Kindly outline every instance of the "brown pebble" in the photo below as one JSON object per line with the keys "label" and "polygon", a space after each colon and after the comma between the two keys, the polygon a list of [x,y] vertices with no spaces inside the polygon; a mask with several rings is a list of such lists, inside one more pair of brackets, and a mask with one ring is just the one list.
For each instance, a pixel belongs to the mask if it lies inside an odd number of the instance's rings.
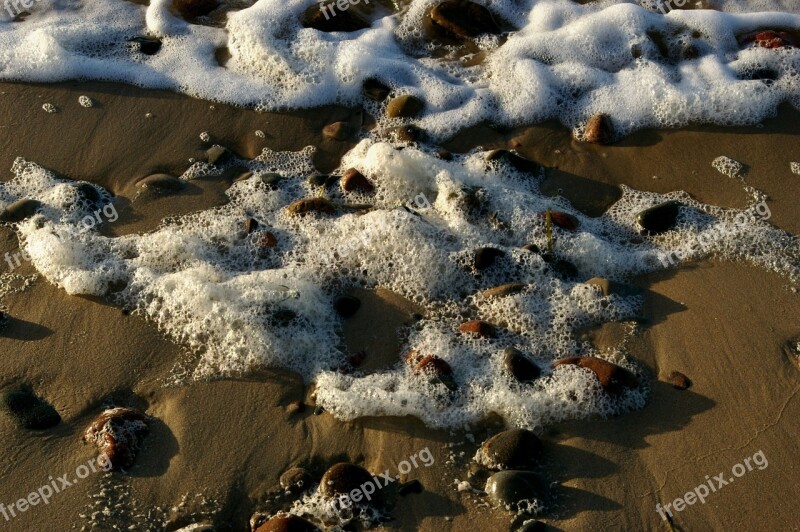
{"label": "brown pebble", "polygon": [[495,326],[487,322],[480,320],[473,320],[461,324],[459,327],[459,331],[467,333],[473,334],[480,338],[494,338],[496,335],[496,330]]}
{"label": "brown pebble", "polygon": [[324,127],[322,132],[324,137],[339,141],[344,141],[350,139],[355,135],[356,131],[355,127],[344,121],[340,121],[329,124]]}
{"label": "brown pebble", "polygon": [[504,256],[505,252],[499,249],[491,247],[484,247],[476,249],[473,263],[475,270],[482,271],[490,267],[495,264],[496,259]]}
{"label": "brown pebble", "polygon": [[253,218],[249,217],[245,220],[244,229],[246,234],[252,234],[259,226],[258,222]]}
{"label": "brown pebble", "polygon": [[21,199],[7,206],[0,214],[0,222],[5,222],[14,223],[22,221],[27,218],[34,215],[36,212],[42,205],[38,200],[30,199]]}
{"label": "brown pebble", "polygon": [[452,368],[446,361],[434,355],[426,355],[419,360],[414,369],[415,373],[424,373],[422,372],[434,373],[437,375],[452,375]]}
{"label": "brown pebble", "polygon": [[407,117],[412,117],[417,115],[424,109],[424,104],[422,100],[412,95],[403,95],[393,98],[388,104],[386,110],[387,116],[394,118]]}
{"label": "brown pebble", "polygon": [[329,497],[334,497],[338,495],[348,494],[355,489],[361,489],[362,485],[372,480],[372,475],[364,468],[354,464],[348,463],[337,463],[329,468],[324,474],[320,482],[319,490],[322,495]]}
{"label": "brown pebble", "polygon": [[487,298],[496,298],[503,297],[517,293],[523,290],[526,286],[525,284],[517,283],[507,283],[481,292],[481,296]]}
{"label": "brown pebble", "polygon": [[341,186],[344,191],[349,192],[354,192],[356,191],[368,193],[374,191],[375,187],[361,172],[354,168],[349,168],[344,174],[341,179]]}
{"label": "brown pebble", "polygon": [[500,149],[487,151],[485,157],[485,161],[503,160],[505,161],[518,171],[526,173],[538,174],[541,170],[541,166],[535,162],[527,158],[512,150]]}
{"label": "brown pebble", "polygon": [[319,197],[309,198],[299,200],[291,204],[287,208],[289,214],[301,216],[312,212],[316,212],[328,214],[335,214],[335,209],[332,203],[327,199]]}
{"label": "brown pebble", "polygon": [[691,386],[691,382],[689,378],[684,374],[680,372],[676,371],[672,371],[668,376],[667,381],[675,388],[681,390],[686,390]]}
{"label": "brown pebble", "polygon": [[488,468],[498,470],[530,470],[537,466],[543,452],[543,446],[541,441],[532,431],[523,429],[510,429],[499,433],[486,440],[481,447],[476,457],[478,463]]}
{"label": "brown pebble", "polygon": [[619,393],[625,388],[636,388],[639,384],[637,377],[627,369],[599,358],[595,357],[570,357],[554,361],[552,365],[555,368],[562,365],[576,365],[591,370],[597,377],[601,385],[606,392],[613,394]]}
{"label": "brown pebble", "polygon": [[148,417],[141,411],[129,408],[119,407],[106,410],[99,415],[84,432],[83,438],[85,442],[94,444],[99,450],[106,463],[109,463],[112,470],[126,469],[132,466],[141,445],[143,439],[149,430]]}
{"label": "brown pebble", "polygon": [[255,245],[259,248],[263,249],[267,249],[274,248],[277,244],[277,239],[275,235],[271,232],[266,231],[259,234],[255,241]]}
{"label": "brown pebble", "polygon": [[589,119],[586,124],[584,136],[586,142],[598,144],[608,144],[612,142],[613,138],[613,128],[610,117],[605,114],[596,114]]}
{"label": "brown pebble", "polygon": [[[576,231],[580,224],[578,218],[568,213],[560,211],[551,211],[550,215],[552,223],[557,226],[570,231]],[[546,217],[546,212],[541,215]]]}
{"label": "brown pebble", "polygon": [[281,475],[279,479],[280,486],[285,490],[287,490],[293,493],[299,493],[311,487],[313,480],[312,476],[304,469],[299,467],[292,467]]}
{"label": "brown pebble", "polygon": [[534,363],[529,360],[522,352],[513,347],[509,347],[503,350],[504,358],[504,366],[507,372],[518,381],[523,383],[535,381],[540,376],[541,372],[540,368]]}
{"label": "brown pebble", "polygon": [[391,91],[390,87],[382,82],[373,78],[366,79],[361,87],[365,96],[370,99],[377,102],[382,102],[387,98]]}
{"label": "brown pebble", "polygon": [[499,34],[501,30],[495,21],[490,11],[481,5],[468,0],[447,0],[436,5],[430,12],[430,17],[433,23],[448,33],[458,37],[467,38],[473,38],[483,34]]}

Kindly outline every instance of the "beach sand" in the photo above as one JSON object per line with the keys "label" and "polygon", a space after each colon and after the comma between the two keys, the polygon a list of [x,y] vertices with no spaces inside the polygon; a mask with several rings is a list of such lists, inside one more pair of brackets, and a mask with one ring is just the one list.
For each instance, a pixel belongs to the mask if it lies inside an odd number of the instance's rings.
{"label": "beach sand", "polygon": [[[70,296],[38,277],[26,290],[6,292],[1,301],[11,318],[1,332],[0,384],[27,383],[54,405],[64,422],[44,433],[20,429],[9,415],[0,416],[1,465],[0,502],[9,504],[81,465],[96,455],[95,449],[81,442],[82,432],[108,399],[143,408],[156,419],[135,464],[126,474],[92,475],[2,524],[8,530],[63,528],[158,530],[166,521],[168,531],[196,522],[214,522],[220,530],[245,530],[253,512],[286,509],[289,500],[276,495],[279,475],[293,465],[303,465],[318,476],[332,463],[350,460],[378,474],[428,447],[436,461],[429,467],[416,467],[401,480],[421,480],[423,493],[398,496],[395,484],[386,488],[393,518],[382,527],[406,530],[515,530],[521,521],[501,510],[490,509],[478,494],[457,491],[455,481],[466,479],[470,460],[482,440],[503,428],[499,419],[488,420],[468,433],[432,430],[412,418],[365,418],[344,424],[325,412],[315,415],[312,384],[286,371],[268,370],[240,378],[197,383],[182,380],[194,358],[146,322],[98,299]],[[625,340],[625,350],[651,370],[653,392],[645,409],[612,418],[559,423],[544,429],[545,476],[554,483],[555,503],[540,519],[556,530],[746,530],[796,530],[800,525],[792,502],[798,497],[796,443],[800,414],[798,365],[783,353],[782,344],[800,333],[800,301],[783,278],[748,265],[705,261],[634,280],[647,294],[643,322]],[[223,204],[230,179],[201,179],[169,199],[135,198],[132,182],[157,171],[179,174],[204,153],[200,133],[246,157],[255,157],[261,149],[298,150],[310,144],[319,148],[314,162],[321,171],[331,170],[354,143],[325,140],[320,133],[324,125],[338,120],[369,124],[358,109],[332,108],[282,113],[261,113],[118,84],[77,82],[50,85],[0,84],[0,125],[4,131],[0,160],[4,181],[15,157],[23,157],[68,178],[96,182],[114,193],[121,218],[107,229],[116,235],[153,230],[163,218]],[[705,203],[741,208],[748,204],[744,184],[714,171],[710,161],[722,154],[747,164],[746,183],[767,193],[773,224],[793,234],[800,232],[800,177],[790,173],[789,162],[797,159],[798,111],[787,108],[762,126],[746,128],[695,127],[672,131],[641,131],[609,147],[572,142],[570,132],[555,123],[503,132],[484,126],[465,131],[444,145],[453,151],[510,146],[549,168],[545,184],[552,193],[560,191],[584,212],[598,214],[618,197],[619,184],[656,192],[684,190]],[[359,294],[365,305],[346,325],[345,341],[351,350],[367,350],[370,372],[399,360],[401,341],[396,332],[418,309],[398,296],[380,290]],[[654,505],[669,503],[722,472],[727,480],[732,467],[760,450],[768,460],[768,467],[751,471],[674,516],[672,526],[661,519]],[[620,341],[619,323],[590,334],[600,346]],[[0,229],[1,254],[17,251],[16,234],[8,226]],[[681,392],[665,382],[671,370],[685,373],[694,385]],[[36,271],[24,262],[6,281],[19,285]],[[79,95],[89,95],[97,104],[88,110],[77,104]],[[60,109],[53,115],[41,110],[47,101]],[[307,405],[303,412],[291,411],[295,400]]]}

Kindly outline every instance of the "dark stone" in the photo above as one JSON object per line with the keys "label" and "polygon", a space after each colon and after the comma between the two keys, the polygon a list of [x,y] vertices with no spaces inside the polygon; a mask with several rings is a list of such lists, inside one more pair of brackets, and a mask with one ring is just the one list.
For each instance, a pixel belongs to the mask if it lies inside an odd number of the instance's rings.
{"label": "dark stone", "polygon": [[[560,211],[551,211],[550,214],[551,222],[557,226],[570,231],[576,231],[580,224],[578,218],[568,213]],[[544,216],[546,216],[545,212]]]}
{"label": "dark stone", "polygon": [[525,289],[526,285],[519,283],[508,283],[484,291],[480,294],[486,298],[497,298],[515,294],[520,292]]}
{"label": "dark stone", "polygon": [[539,377],[541,373],[540,369],[536,364],[532,362],[521,352],[513,347],[509,347],[504,350],[504,367],[517,381],[525,383],[533,381]]}
{"label": "dark stone", "polygon": [[607,392],[613,394],[619,394],[626,388],[635,388],[640,385],[636,376],[628,370],[617,365],[596,357],[572,357],[555,360],[552,365],[555,368],[562,365],[576,365],[591,370],[597,377],[603,389]]}
{"label": "dark stone", "polygon": [[672,371],[669,375],[667,381],[675,388],[681,390],[686,390],[691,386],[691,382],[689,378],[684,374],[680,372],[676,371]]}
{"label": "dark stone", "polygon": [[347,295],[342,295],[334,299],[334,309],[342,318],[347,319],[353,317],[360,308],[361,304],[360,300],[355,297]]}
{"label": "dark stone", "polygon": [[304,13],[301,20],[304,27],[314,29],[325,32],[349,32],[358,31],[370,27],[371,23],[357,14],[353,9],[340,10],[336,7],[333,16],[328,8],[324,13],[322,8],[331,4],[328,1],[311,5]]}
{"label": "dark stone", "polygon": [[245,220],[244,229],[246,234],[248,235],[253,233],[259,226],[258,221],[253,218],[249,217]]}
{"label": "dark stone", "polygon": [[413,117],[421,113],[424,107],[424,102],[418,98],[412,95],[403,95],[393,98],[387,105],[386,112],[388,116],[393,118],[406,117]]}
{"label": "dark stone", "polygon": [[387,98],[391,91],[390,87],[380,81],[373,78],[369,78],[363,82],[362,89],[365,96],[371,100],[378,102],[382,102]]}
{"label": "dark stone", "polygon": [[415,479],[404,483],[399,486],[398,490],[399,496],[405,496],[411,494],[417,494],[422,493],[423,489],[423,485],[420,481]]}
{"label": "dark stone", "polygon": [[329,497],[334,497],[338,495],[348,494],[355,489],[361,489],[361,486],[372,481],[372,475],[365,469],[357,465],[349,463],[338,463],[327,470],[321,479],[319,488],[322,495]]}
{"label": "dark stone", "polygon": [[614,136],[612,123],[610,117],[605,114],[596,114],[590,118],[587,122],[585,129],[584,137],[587,142],[598,144],[608,144],[612,142]]}
{"label": "dark stone", "polygon": [[184,186],[184,182],[177,177],[167,174],[153,174],[138,181],[136,186],[155,190],[161,192],[181,190]]}
{"label": "dark stone", "polygon": [[576,266],[570,262],[562,259],[558,259],[551,263],[551,267],[556,274],[563,279],[568,281],[577,279],[579,275],[579,272]]}
{"label": "dark stone", "polygon": [[280,486],[285,490],[287,490],[293,493],[300,493],[310,488],[313,482],[313,478],[305,469],[298,467],[293,467],[282,474],[279,479]]}
{"label": "dark stone", "polygon": [[533,244],[524,245],[521,249],[534,253],[540,253],[540,249],[537,245]]}
{"label": "dark stone", "polygon": [[538,521],[526,521],[523,525],[518,528],[515,532],[544,532],[547,528],[544,522]]}
{"label": "dark stone", "polygon": [[4,393],[3,402],[4,406],[23,428],[31,430],[43,430],[51,428],[59,424],[62,419],[52,405],[36,395],[29,387],[21,387]]}
{"label": "dark stone", "polygon": [[177,11],[186,19],[194,18],[207,15],[216,8],[218,4],[218,0],[173,0],[172,4]]}
{"label": "dark stone", "polygon": [[425,139],[425,132],[419,127],[412,124],[399,126],[391,130],[394,134],[398,141],[405,142],[417,142]]}
{"label": "dark stone", "polygon": [[129,408],[119,407],[106,410],[98,416],[86,430],[83,437],[84,441],[94,444],[99,450],[106,463],[109,463],[112,470],[126,469],[132,466],[141,447],[142,440],[149,431],[148,417],[142,412]]}
{"label": "dark stone", "polygon": [[488,468],[498,470],[531,470],[538,465],[543,452],[543,446],[540,440],[533,432],[523,429],[511,429],[499,433],[490,438],[481,446],[476,458],[477,462]]}
{"label": "dark stone", "polygon": [[308,183],[313,186],[318,187],[325,186],[330,176],[326,174],[315,173],[308,176]]}
{"label": "dark stone", "polygon": [[266,173],[268,174],[263,174],[260,178],[263,183],[268,186],[272,187],[276,187],[281,181],[285,179],[284,176],[277,173]]}
{"label": "dark stone", "polygon": [[495,263],[496,259],[505,255],[504,251],[491,247],[483,247],[476,250],[474,258],[474,265],[475,269],[481,271],[489,268]]}
{"label": "dark stone", "polygon": [[302,216],[312,212],[328,214],[335,214],[335,209],[332,203],[327,199],[320,197],[316,197],[314,198],[308,198],[299,200],[291,204],[287,208],[288,212],[292,215]]}
{"label": "dark stone", "polygon": [[341,179],[342,189],[347,192],[353,192],[357,191],[367,193],[373,192],[375,188],[369,180],[360,172],[354,168],[347,169]]}
{"label": "dark stone", "polygon": [[497,34],[501,32],[490,11],[481,5],[467,0],[448,0],[440,3],[431,10],[430,17],[434,24],[454,36],[465,38],[473,38],[485,34]]}
{"label": "dark stone", "polygon": [[586,281],[586,284],[597,287],[602,292],[604,296],[615,295],[626,297],[641,295],[642,291],[641,289],[635,286],[610,280],[603,278],[593,278]]}
{"label": "dark stone", "polygon": [[33,199],[21,199],[7,206],[0,214],[0,222],[15,223],[20,222],[35,214],[38,209],[42,207],[41,202]]}
{"label": "dark stone", "polygon": [[223,164],[231,158],[231,152],[226,148],[217,144],[206,150],[207,162],[212,165]]}
{"label": "dark stone", "polygon": [[155,55],[160,49],[162,44],[160,40],[155,38],[147,37],[136,37],[129,40],[137,45],[139,52],[146,55]]}
{"label": "dark stone", "polygon": [[334,140],[343,141],[351,139],[356,133],[356,128],[348,123],[343,121],[339,121],[325,126],[322,132],[324,137]]}
{"label": "dark stone", "polygon": [[461,324],[459,327],[459,331],[467,333],[473,334],[479,338],[492,338],[496,337],[496,330],[495,326],[487,322],[480,320],[473,320]]}
{"label": "dark stone", "polygon": [[524,157],[513,150],[499,149],[486,152],[485,159],[487,161],[501,160],[506,162],[519,172],[537,174],[541,171],[541,166],[533,161]]}
{"label": "dark stone", "polygon": [[447,161],[452,161],[453,159],[453,155],[450,151],[443,149],[441,149],[436,152],[436,156],[441,159]]}
{"label": "dark stone", "polygon": [[509,470],[510,471],[501,471],[492,475],[487,481],[485,488],[486,493],[495,504],[508,508],[513,511],[520,509],[525,509],[526,502],[536,499],[543,501],[547,494],[547,482],[539,475],[534,472]]}
{"label": "dark stone", "polygon": [[434,355],[426,355],[418,360],[414,357],[411,357],[410,362],[416,362],[414,372],[418,374],[424,374],[430,376],[432,383],[440,384],[452,391],[457,390],[457,384],[453,377],[453,372],[451,366],[444,360]]}
{"label": "dark stone", "polygon": [[637,219],[640,226],[645,230],[655,234],[663,233],[674,227],[680,210],[680,202],[674,201],[668,201],[647,209],[638,214]]}

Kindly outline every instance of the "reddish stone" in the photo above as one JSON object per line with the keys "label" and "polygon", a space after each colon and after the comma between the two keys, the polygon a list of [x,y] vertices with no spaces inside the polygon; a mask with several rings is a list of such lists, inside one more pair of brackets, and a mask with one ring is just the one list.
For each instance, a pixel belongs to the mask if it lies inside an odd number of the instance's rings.
{"label": "reddish stone", "polygon": [[359,191],[368,193],[374,191],[374,187],[370,181],[360,172],[354,168],[351,168],[346,171],[342,177],[341,182],[342,189],[347,192]]}
{"label": "reddish stone", "polygon": [[333,205],[329,200],[319,197],[315,198],[309,198],[298,200],[287,207],[290,214],[302,216],[311,212],[316,212],[328,214],[335,214],[335,209]]}
{"label": "reddish stone", "polygon": [[585,140],[590,143],[601,144],[609,144],[613,139],[613,127],[609,116],[605,114],[596,114],[589,119],[586,125],[585,132]]}
{"label": "reddish stone", "polygon": [[463,323],[459,327],[459,331],[466,333],[472,333],[481,338],[492,338],[496,336],[496,330],[495,326],[487,322],[480,320],[474,320]]}
{"label": "reddish stone", "polygon": [[266,231],[259,234],[256,238],[255,244],[260,248],[268,249],[277,246],[277,239],[275,235],[271,232]]}
{"label": "reddish stone", "polygon": [[606,392],[614,394],[620,393],[625,388],[635,388],[639,385],[638,380],[635,375],[626,369],[617,365],[596,357],[571,357],[553,361],[553,368],[563,365],[576,365],[591,370],[597,377],[601,385]]}
{"label": "reddish stone", "polygon": [[[578,218],[568,213],[560,211],[551,211],[550,216],[553,224],[569,231],[576,231],[580,224]],[[546,213],[542,213],[542,216],[546,218]]]}
{"label": "reddish stone", "polygon": [[686,375],[678,371],[674,371],[669,374],[667,381],[676,389],[683,390],[688,389],[691,385],[691,381]]}
{"label": "reddish stone", "polygon": [[440,376],[447,376],[452,375],[452,368],[446,361],[433,355],[427,355],[420,360],[416,365],[414,371],[417,373],[427,372],[428,373],[434,373]]}
{"label": "reddish stone", "polygon": [[127,469],[132,465],[140,448],[142,440],[149,430],[148,417],[143,413],[135,409],[119,407],[106,410],[98,416],[86,430],[83,437],[84,441],[96,445],[112,470]]}

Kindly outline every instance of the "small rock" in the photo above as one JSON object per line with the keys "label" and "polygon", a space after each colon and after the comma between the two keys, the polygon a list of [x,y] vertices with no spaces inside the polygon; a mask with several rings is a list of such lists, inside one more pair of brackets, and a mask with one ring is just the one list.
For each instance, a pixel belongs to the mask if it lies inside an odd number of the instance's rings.
{"label": "small rock", "polygon": [[42,206],[41,202],[33,199],[21,199],[7,206],[0,214],[0,222],[16,223],[24,220],[29,217],[34,215]]}
{"label": "small rock", "polygon": [[296,413],[303,413],[306,407],[303,401],[297,400],[299,401],[294,401],[290,403],[287,407],[287,412],[290,416]]}
{"label": "small rock", "polygon": [[677,201],[668,201],[642,211],[638,214],[637,219],[640,226],[645,230],[655,234],[663,233],[671,229],[675,225],[680,209],[680,203]]}
{"label": "small rock", "polygon": [[610,117],[605,114],[596,114],[589,119],[586,124],[584,136],[586,142],[598,144],[608,144],[612,142],[614,134],[613,133],[613,128]]}
{"label": "small rock", "polygon": [[387,98],[391,91],[390,87],[380,81],[370,77],[369,79],[365,80],[362,86],[362,90],[364,95],[371,100],[378,102],[382,102]]}
{"label": "small rock", "polygon": [[505,255],[503,251],[499,249],[491,247],[483,247],[475,250],[474,263],[475,270],[482,271],[490,267],[495,263],[496,259]]}
{"label": "small rock", "polygon": [[541,441],[532,431],[521,429],[511,429],[499,433],[486,440],[477,453],[475,458],[476,462],[490,469],[501,470],[531,470],[537,466],[543,452],[543,447]]}
{"label": "small rock", "polygon": [[388,116],[393,118],[404,117],[413,117],[421,113],[424,107],[423,101],[412,95],[402,95],[394,98],[387,104],[386,112]]}
{"label": "small rock", "polygon": [[675,388],[681,390],[686,390],[691,386],[691,382],[689,378],[684,374],[680,372],[676,371],[672,371],[668,376],[667,381]]}
{"label": "small rock", "polygon": [[529,245],[522,246],[521,250],[522,249],[533,253],[540,253],[540,249],[537,245],[533,244],[527,244]]}
{"label": "small rock", "polygon": [[324,137],[339,141],[344,141],[350,139],[355,135],[356,131],[355,127],[344,121],[339,121],[325,126],[322,132]]}
{"label": "small rock", "polygon": [[277,173],[268,173],[261,175],[260,180],[266,185],[270,187],[276,187],[281,181],[285,179],[284,176]]}
{"label": "small rock", "polygon": [[38,396],[28,387],[20,387],[5,393],[3,399],[4,406],[23,428],[31,430],[43,430],[51,428],[57,425],[61,422],[61,418],[53,406]]}
{"label": "small rock", "polygon": [[361,489],[361,486],[372,481],[372,475],[365,469],[357,465],[349,463],[338,463],[327,470],[321,479],[319,488],[322,495],[329,497],[334,497],[338,495],[348,494],[355,489]]}
{"label": "small rock", "polygon": [[206,150],[207,162],[210,164],[215,165],[224,163],[230,159],[232,155],[230,151],[226,148],[217,144]]}
{"label": "small rock", "polygon": [[518,293],[525,289],[526,285],[519,283],[507,283],[481,292],[481,296],[485,298],[499,298]]}
{"label": "small rock", "polygon": [[156,38],[146,37],[135,37],[128,41],[134,43],[137,45],[139,52],[145,55],[155,55],[160,49],[162,44],[160,40]]}
{"label": "small rock", "polygon": [[360,308],[361,304],[360,300],[355,297],[347,295],[339,296],[334,300],[334,309],[342,318],[347,319],[353,317]]}
{"label": "small rock", "polygon": [[526,509],[527,505],[537,500],[542,501],[547,495],[547,483],[541,476],[533,472],[508,470],[510,471],[501,471],[490,476],[486,483],[485,490],[490,499],[497,505],[501,506],[513,511]]}
{"label": "small rock", "polygon": [[132,466],[139,450],[144,436],[149,432],[148,418],[143,412],[129,408],[119,407],[106,410],[97,417],[86,430],[83,437],[84,441],[96,445],[100,453],[111,466],[112,470],[126,469]]}
{"label": "small rock", "polygon": [[447,161],[452,161],[453,159],[453,155],[450,151],[443,149],[441,149],[436,152],[436,156],[441,159]]}
{"label": "small rock", "polygon": [[330,7],[323,13],[323,6],[331,6],[334,4],[326,2],[312,4],[304,13],[301,20],[302,24],[305,28],[312,28],[324,32],[349,32],[358,31],[370,27],[370,22],[361,17],[351,9],[339,9],[334,7],[335,11],[334,17],[329,13]]}
{"label": "small rock", "polygon": [[360,172],[354,168],[347,169],[341,179],[341,186],[344,191],[349,192],[358,191],[368,193],[374,191],[375,188],[369,180]]}
{"label": "small rock", "polygon": [[259,249],[264,250],[273,248],[277,246],[277,238],[272,232],[266,231],[258,234],[254,241],[255,246]]}
{"label": "small rock", "polygon": [[540,368],[534,363],[529,360],[523,353],[512,347],[504,349],[504,367],[517,381],[525,383],[534,381],[540,376],[541,372]]}
{"label": "small rock", "polygon": [[390,132],[394,133],[397,140],[403,142],[417,142],[422,140],[426,137],[424,132],[420,127],[411,124],[396,127],[391,129]]}
{"label": "small rock", "polygon": [[604,296],[608,296],[613,294],[625,297],[640,295],[642,290],[635,286],[608,280],[609,279],[595,277],[587,280],[585,284],[596,287],[601,291]]}
{"label": "small rock", "polygon": [[310,522],[298,516],[291,514],[279,514],[270,518],[253,531],[256,532],[318,532],[321,530]]}
{"label": "small rock", "polygon": [[404,483],[399,486],[398,491],[399,496],[405,496],[411,494],[417,494],[422,493],[423,489],[423,485],[420,481],[415,479]]}
{"label": "small rock", "polygon": [[324,413],[325,411],[324,407],[317,405],[314,410],[313,414],[316,416],[318,416]]}
{"label": "small rock", "polygon": [[[577,230],[580,224],[578,218],[568,213],[560,211],[551,211],[550,214],[551,220],[554,225],[573,232]],[[546,217],[546,212],[541,215]]]}
{"label": "small rock", "polygon": [[487,322],[480,320],[474,320],[463,323],[459,327],[459,331],[467,333],[473,334],[479,338],[492,338],[496,337],[496,330],[495,326]]}
{"label": "small rock", "polygon": [[285,490],[287,490],[293,493],[299,493],[309,488],[313,482],[313,478],[305,469],[298,467],[293,467],[282,474],[279,479],[280,486]]}
{"label": "small rock", "polygon": [[474,38],[483,34],[497,34],[501,32],[490,11],[481,5],[467,0],[447,0],[436,5],[430,12],[430,17],[434,24],[454,36],[465,38]]}
{"label": "small rock", "polygon": [[639,384],[637,377],[628,370],[617,365],[596,357],[571,357],[554,361],[552,365],[555,368],[562,365],[576,365],[591,370],[597,377],[603,389],[608,393],[615,394],[622,392],[624,388],[636,388]]}
{"label": "small rock", "polygon": [[547,526],[542,521],[534,520],[530,520],[524,522],[521,527],[514,532],[546,532]]}
{"label": "small rock", "polygon": [[781,48],[787,46],[791,46],[796,44],[792,35],[784,31],[777,32],[770,30],[755,34],[752,42],[758,47],[772,49]]}
{"label": "small rock", "polygon": [[199,17],[207,15],[216,8],[218,4],[218,0],[173,0],[172,4],[177,11],[186,19]]}
{"label": "small rock", "polygon": [[562,259],[558,259],[551,263],[550,265],[555,273],[564,280],[575,280],[579,275],[579,271],[575,265],[568,261]]}
{"label": "small rock", "polygon": [[416,357],[412,355],[408,362],[416,362],[414,369],[415,374],[425,374],[431,376],[434,383],[438,383],[443,385],[451,391],[457,390],[457,384],[453,377],[452,367],[444,360],[434,355],[426,355],[417,361]]}
{"label": "small rock", "polygon": [[184,186],[184,182],[178,178],[168,174],[154,174],[144,178],[137,182],[137,187],[147,188],[161,192],[181,190]]}
{"label": "small rock", "polygon": [[302,216],[303,215],[313,212],[328,214],[335,214],[335,209],[332,203],[327,199],[319,197],[314,198],[308,198],[296,201],[287,207],[289,214]]}
{"label": "small rock", "polygon": [[541,166],[517,153],[516,151],[503,149],[497,149],[486,152],[485,159],[487,161],[502,160],[508,163],[519,172],[538,174],[541,170]]}
{"label": "small rock", "polygon": [[252,234],[259,226],[258,221],[253,218],[249,217],[245,219],[244,227],[245,233],[248,235]]}

